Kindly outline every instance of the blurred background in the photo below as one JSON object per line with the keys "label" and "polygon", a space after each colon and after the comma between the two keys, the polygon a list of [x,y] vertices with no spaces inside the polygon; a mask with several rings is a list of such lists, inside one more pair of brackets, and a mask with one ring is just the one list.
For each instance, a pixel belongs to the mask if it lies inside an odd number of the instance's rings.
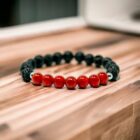
{"label": "blurred background", "polygon": [[100,0],[2,0],[4,1],[0,1],[0,28],[4,27],[8,27],[18,25],[37,22],[41,21],[45,21],[54,19],[58,19],[60,18],[64,19],[67,17],[77,17],[81,16],[85,21],[87,25],[105,28],[110,29],[140,34],[140,0],[106,0],[108,1]]}
{"label": "blurred background", "polygon": [[0,27],[5,27],[14,25],[18,25],[22,24],[29,23],[46,20],[53,19],[61,18],[66,17],[77,16],[78,12],[77,8],[78,4],[78,0],[2,0],[4,1],[0,1]]}

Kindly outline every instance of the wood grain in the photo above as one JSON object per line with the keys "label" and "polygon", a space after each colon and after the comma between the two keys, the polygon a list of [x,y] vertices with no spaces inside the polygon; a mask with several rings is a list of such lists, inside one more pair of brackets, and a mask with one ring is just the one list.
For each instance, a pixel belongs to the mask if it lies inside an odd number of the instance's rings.
{"label": "wood grain", "polygon": [[[140,140],[140,136],[139,132],[140,128],[140,55],[140,38],[136,36],[88,28],[83,28],[75,30],[40,36],[22,40],[18,40],[4,44],[0,44],[0,78],[1,76],[0,85],[0,140]],[[90,88],[90,87],[84,90],[79,89],[73,90],[68,90],[65,88],[61,89],[37,87],[27,84],[22,81],[18,69],[21,62],[37,54],[41,54],[52,53],[58,50],[62,52],[66,50],[71,50],[75,52],[80,49],[86,53],[100,54],[111,57],[119,64],[121,69],[120,78],[117,82],[109,83],[108,86],[103,86],[96,89]],[[62,73],[64,76],[73,75],[77,76],[81,74],[85,74],[89,75],[98,72],[102,69],[96,69],[93,67],[87,67],[83,64],[78,66],[74,61],[71,65],[65,64],[48,68],[39,69],[36,71],[47,72],[56,75]]]}

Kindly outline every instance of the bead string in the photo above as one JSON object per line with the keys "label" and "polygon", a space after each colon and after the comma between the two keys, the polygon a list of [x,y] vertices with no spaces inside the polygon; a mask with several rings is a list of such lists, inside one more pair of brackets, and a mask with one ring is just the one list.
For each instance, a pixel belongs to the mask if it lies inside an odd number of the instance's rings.
{"label": "bead string", "polygon": [[[85,88],[89,85],[92,87],[98,87],[101,85],[107,85],[108,81],[114,81],[118,80],[120,70],[118,65],[110,58],[106,57],[105,58],[100,55],[93,56],[92,54],[86,54],[86,55],[82,52],[77,52],[74,56],[73,53],[71,51],[67,51],[62,54],[59,52],[54,53],[53,55],[49,54],[45,55],[44,57],[40,55],[35,56],[33,59],[30,59],[25,62],[21,64],[20,69],[21,74],[24,82],[30,82],[30,80],[33,84],[34,85],[42,85],[47,87],[51,87],[53,85],[57,88],[63,88],[65,84],[67,88],[70,89],[76,89],[74,88],[78,85],[79,88]],[[66,78],[60,75],[54,77],[48,74],[43,75],[40,73],[34,73],[33,69],[34,70],[36,68],[41,68],[44,64],[48,67],[52,66],[55,62],[56,65],[62,64],[61,63],[63,59],[66,63],[70,63],[71,62],[73,58],[80,64],[84,61],[85,61],[86,65],[89,66],[93,65],[93,63],[95,64],[97,68],[101,67],[102,65],[106,70],[106,72],[101,72],[96,75],[94,74],[88,77],[84,75],[82,75],[77,78],[76,78],[73,76],[69,76]]]}

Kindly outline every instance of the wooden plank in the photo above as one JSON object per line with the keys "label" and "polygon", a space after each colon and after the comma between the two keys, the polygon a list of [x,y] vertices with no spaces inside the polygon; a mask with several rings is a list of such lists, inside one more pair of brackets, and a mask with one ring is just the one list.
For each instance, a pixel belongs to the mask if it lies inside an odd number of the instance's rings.
{"label": "wooden plank", "polygon": [[[139,46],[140,42],[139,37],[122,34],[87,28],[83,28],[62,33],[40,36],[35,38],[24,40],[20,40],[12,43],[8,43],[0,46],[1,55],[0,58],[1,77],[0,84],[0,139],[9,140],[24,139],[31,140],[35,139],[40,140],[82,140],[117,140],[121,139],[136,140],[140,139],[139,131],[140,113],[139,114],[140,106],[140,60],[139,56],[140,56]],[[32,57],[37,53],[42,54],[55,52],[57,47],[62,53],[69,48],[74,52],[78,50],[82,50],[86,53],[100,54],[111,57],[119,64],[121,69],[119,81],[111,83],[107,86],[103,86],[96,89],[88,88],[84,90],[77,89],[72,91],[67,90],[66,88],[58,90],[54,88],[50,88],[36,87],[31,84],[27,84],[22,81],[18,71],[17,72],[19,64],[25,59]],[[38,71],[51,73],[55,75],[62,73],[64,76],[73,75],[77,76],[83,73],[87,75],[98,72],[102,69],[96,69],[82,65],[77,65],[74,60],[72,64],[65,64],[48,68],[38,69]]]}

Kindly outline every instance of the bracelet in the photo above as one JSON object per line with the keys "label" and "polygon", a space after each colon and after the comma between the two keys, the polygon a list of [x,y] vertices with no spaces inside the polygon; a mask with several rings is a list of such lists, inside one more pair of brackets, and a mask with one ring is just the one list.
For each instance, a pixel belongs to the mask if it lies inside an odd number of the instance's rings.
{"label": "bracelet", "polygon": [[[20,68],[20,72],[22,76],[23,81],[25,82],[29,82],[31,81],[33,85],[42,85],[46,87],[51,87],[53,84],[55,88],[63,88],[65,84],[67,88],[70,89],[76,89],[74,88],[78,85],[79,88],[85,88],[89,85],[92,87],[98,87],[101,85],[107,85],[108,81],[114,81],[118,80],[120,69],[118,65],[110,58],[106,57],[105,58],[100,55],[93,56],[92,54],[86,54],[86,55],[82,52],[77,52],[74,56],[73,53],[71,51],[67,51],[62,54],[59,52],[54,53],[53,55],[49,54],[45,55],[44,57],[40,55],[35,56],[33,59],[29,59],[25,62],[21,64]],[[49,67],[50,66],[54,65],[53,64],[60,65],[63,59],[66,63],[70,63],[71,62],[73,58],[80,64],[84,61],[85,61],[86,65],[89,66],[93,65],[93,63],[95,64],[97,68],[101,67],[101,66],[106,69],[106,72],[100,72],[100,73],[96,75],[94,74],[88,77],[84,75],[82,75],[77,78],[73,77],[74,76],[69,76],[66,78],[60,75],[54,77],[48,74],[43,75],[40,73],[39,72],[35,73],[32,71],[36,68],[41,68],[44,64]]]}

